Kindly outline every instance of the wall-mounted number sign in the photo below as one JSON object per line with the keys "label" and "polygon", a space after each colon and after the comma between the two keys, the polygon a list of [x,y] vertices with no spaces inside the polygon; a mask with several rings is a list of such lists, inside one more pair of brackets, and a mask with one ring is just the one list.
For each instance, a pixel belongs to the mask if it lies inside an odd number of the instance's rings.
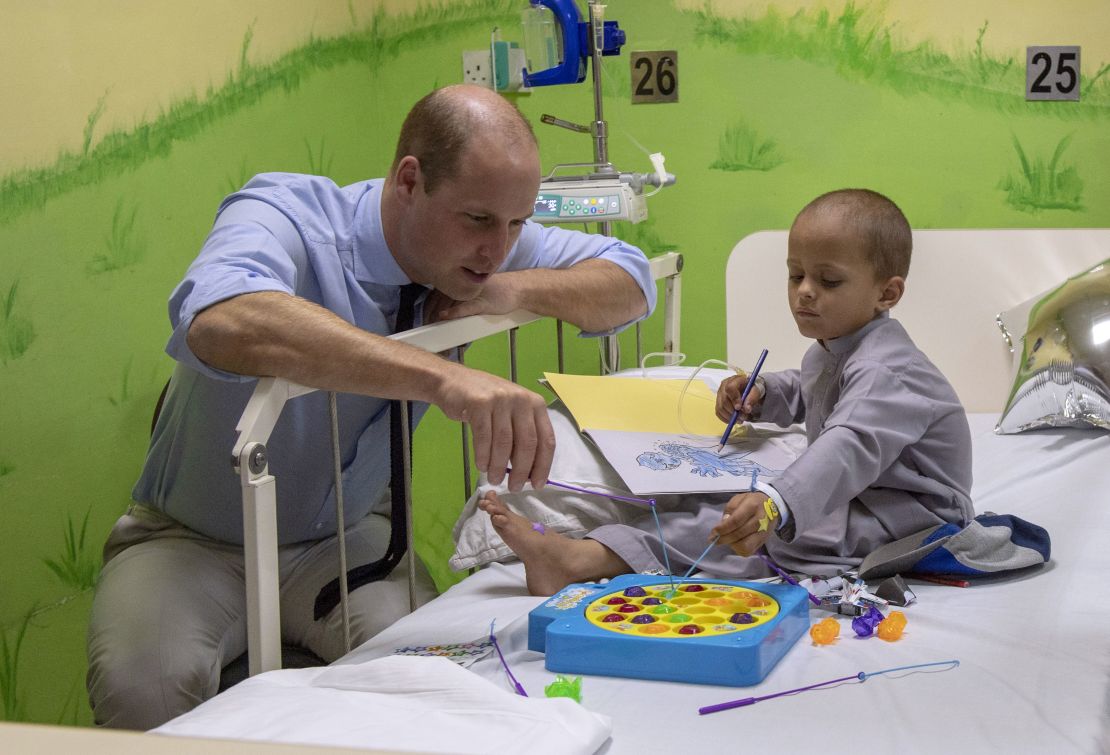
{"label": "wall-mounted number sign", "polygon": [[1080,97],[1080,46],[1028,46],[1027,53],[1026,100],[1071,100],[1078,101]]}
{"label": "wall-mounted number sign", "polygon": [[678,79],[677,50],[666,51],[642,51],[632,52],[630,56],[632,93],[631,100],[632,104],[678,102]]}

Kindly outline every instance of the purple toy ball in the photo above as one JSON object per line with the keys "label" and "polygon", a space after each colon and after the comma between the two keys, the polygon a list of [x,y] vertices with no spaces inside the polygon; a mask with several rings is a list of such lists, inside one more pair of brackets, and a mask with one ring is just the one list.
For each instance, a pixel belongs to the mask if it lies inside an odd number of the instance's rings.
{"label": "purple toy ball", "polygon": [[884,618],[883,614],[874,606],[870,606],[868,612],[861,616],[854,618],[852,622],[852,627],[858,637],[863,638],[870,637],[878,625]]}

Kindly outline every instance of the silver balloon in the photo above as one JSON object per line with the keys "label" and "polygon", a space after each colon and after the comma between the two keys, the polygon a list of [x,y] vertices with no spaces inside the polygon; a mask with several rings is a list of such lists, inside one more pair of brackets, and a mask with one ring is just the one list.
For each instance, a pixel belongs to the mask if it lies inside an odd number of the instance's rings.
{"label": "silver balloon", "polygon": [[998,316],[998,323],[1014,351],[1020,345],[1020,358],[1015,359],[1015,377],[1007,403],[996,428],[998,433],[1015,433],[1040,427],[1089,426],[1110,430],[1110,263],[1109,258],[1093,268],[1070,278],[1058,287]]}

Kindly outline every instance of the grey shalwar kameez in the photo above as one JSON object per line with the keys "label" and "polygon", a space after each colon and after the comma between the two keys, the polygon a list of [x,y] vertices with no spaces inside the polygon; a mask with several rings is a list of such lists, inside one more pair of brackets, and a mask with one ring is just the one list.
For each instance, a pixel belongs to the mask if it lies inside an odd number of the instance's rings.
{"label": "grey shalwar kameez", "polygon": [[[964,410],[947,379],[914,344],[900,323],[883,314],[850,335],[813,345],[803,358],[801,369],[764,375],[765,394],[758,421],[785,426],[804,421],[809,446],[772,484],[789,509],[789,520],[767,543],[768,554],[785,569],[812,574],[830,574],[856,567],[874,548],[946,521],[965,525],[974,516],[970,497],[972,461],[970,432]],[[681,574],[704,550],[729,496],[690,495],[660,514],[672,572]],[[587,535],[611,549],[637,573],[664,570],[664,559],[654,520],[649,515],[629,525],[605,525]],[[706,572],[719,577],[754,578],[771,574],[759,559],[736,556],[729,547],[715,546],[698,566]]]}

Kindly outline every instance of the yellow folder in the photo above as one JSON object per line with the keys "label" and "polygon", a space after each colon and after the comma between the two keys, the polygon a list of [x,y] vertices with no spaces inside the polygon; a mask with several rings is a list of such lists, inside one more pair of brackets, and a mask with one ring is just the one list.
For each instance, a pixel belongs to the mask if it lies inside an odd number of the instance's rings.
{"label": "yellow folder", "polygon": [[545,373],[546,382],[568,408],[582,432],[593,429],[680,434],[689,433],[720,437],[726,425],[715,417],[715,395],[699,378],[691,381],[686,393],[682,393],[686,380],[587,376],[555,373]]}

